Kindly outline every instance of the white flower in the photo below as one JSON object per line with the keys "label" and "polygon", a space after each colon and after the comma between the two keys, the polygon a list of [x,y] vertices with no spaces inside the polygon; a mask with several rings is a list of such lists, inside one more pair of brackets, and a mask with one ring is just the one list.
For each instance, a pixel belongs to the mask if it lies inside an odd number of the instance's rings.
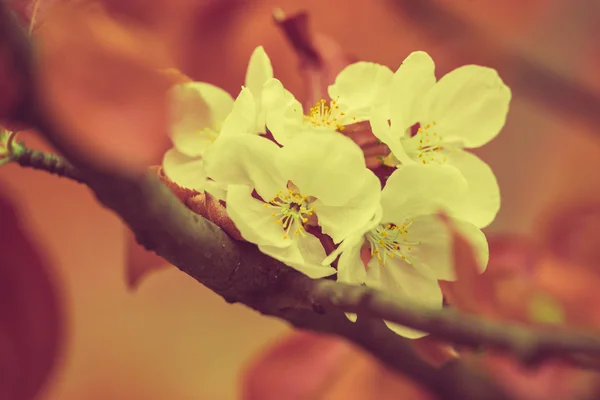
{"label": "white flower", "polygon": [[223,135],[205,152],[205,167],[208,175],[218,183],[226,185],[226,211],[244,238],[255,244],[265,253],[313,278],[318,278],[336,273],[335,269],[322,263],[326,256],[326,252],[318,238],[311,233],[317,226],[335,242],[339,243],[372,218],[379,204],[381,186],[376,176],[366,168],[362,151],[354,142],[340,134],[309,131],[304,133],[282,148],[273,142],[261,136],[237,134]]}
{"label": "white flower", "polygon": [[[376,216],[360,230],[344,241],[324,262],[329,263],[339,255],[338,266],[338,281],[354,284],[362,284],[408,300],[413,303],[432,308],[442,308],[443,297],[437,280],[454,280],[453,264],[450,232],[436,213],[441,210],[447,212],[456,228],[472,243],[483,271],[487,265],[488,249],[485,236],[476,226],[463,220],[452,218],[454,209],[461,204],[467,192],[467,182],[456,169],[448,166],[421,166],[413,164],[396,170],[389,178],[382,192],[380,209]],[[402,336],[412,338],[422,337],[423,333],[392,323],[385,322],[391,329]]]}
{"label": "white flower", "polygon": [[183,187],[198,190],[202,190],[205,184],[206,176],[202,163],[202,156],[205,151],[218,137],[225,119],[231,111],[233,104],[233,98],[225,91],[211,84],[200,82],[179,84],[171,89],[172,116],[171,137],[174,147],[166,152],[163,159],[163,168],[166,175],[173,181]]}
{"label": "white flower", "polygon": [[[248,116],[234,112],[240,105],[234,105],[234,101],[231,95],[219,87],[203,82],[194,82],[177,85],[171,91],[171,127],[170,134],[174,147],[166,152],[163,161],[164,172],[172,180],[180,186],[201,191],[208,183],[203,166],[202,156],[208,147],[226,130],[235,132],[236,128],[247,124],[246,120]],[[270,60],[262,47],[257,47],[251,56],[247,71],[245,84],[249,95],[260,98],[261,89],[265,82],[273,76]],[[252,126],[251,133],[260,133],[258,115],[252,115]],[[262,132],[264,132],[264,117],[263,115]],[[240,133],[247,132],[243,128]]]}
{"label": "white flower", "polygon": [[265,121],[265,117],[266,111],[264,106],[266,93],[264,88],[266,87],[267,83],[273,80],[273,69],[270,61],[262,46],[258,46],[251,56],[246,75],[245,84],[235,101],[233,109],[231,113],[225,122],[222,133],[227,134],[231,133],[236,134],[243,133],[262,134],[266,132]]}
{"label": "white flower", "polygon": [[[394,75],[389,114],[384,109],[374,109],[371,120],[372,132],[391,149],[393,156],[388,162],[405,165],[413,163],[426,164],[449,164],[458,168],[467,180],[469,194],[457,213],[481,227],[486,226],[493,221],[500,207],[500,196],[497,181],[489,166],[473,154],[463,151],[463,149],[480,147],[494,138],[504,126],[512,93],[493,69],[474,65],[463,66],[449,73],[436,82],[434,61],[425,52],[413,52],[403,63]],[[419,128],[415,136],[411,136],[411,127],[418,123]]]}
{"label": "white flower", "polygon": [[370,62],[358,62],[348,66],[339,73],[334,83],[328,87],[329,103],[324,98],[304,114],[301,103],[275,79],[269,80],[265,86],[264,91],[265,97],[266,123],[274,138],[282,145],[307,128],[316,128],[332,131],[342,131],[344,126],[369,119],[371,107],[387,107],[393,73],[388,67]]}

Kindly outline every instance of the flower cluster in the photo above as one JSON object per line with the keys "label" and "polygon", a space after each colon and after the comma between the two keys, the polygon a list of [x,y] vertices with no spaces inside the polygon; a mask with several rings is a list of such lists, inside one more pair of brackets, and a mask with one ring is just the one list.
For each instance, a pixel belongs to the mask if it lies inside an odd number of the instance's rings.
{"label": "flower cluster", "polygon": [[[443,297],[437,280],[454,280],[450,232],[438,215],[443,212],[459,232],[471,242],[483,272],[489,259],[487,241],[480,229],[492,222],[501,206],[497,181],[489,166],[464,148],[477,148],[493,139],[505,124],[511,93],[494,69],[473,65],[461,67],[436,80],[433,60],[424,52],[412,52],[395,73],[386,66],[359,61],[343,69],[328,90],[329,99],[323,99],[308,110],[274,77],[270,61],[263,48],[259,47],[252,53],[243,88],[235,100],[223,90],[207,83],[196,82],[179,85],[172,90],[172,140],[175,146],[165,154],[163,168],[168,177],[182,187],[207,192],[226,204],[227,213],[244,239],[257,245],[262,252],[315,279],[336,274],[338,281],[354,284],[364,284],[428,307],[442,308]],[[354,133],[366,130],[384,149],[374,166]],[[423,333],[390,323],[390,329],[406,337],[419,338]],[[373,171],[382,166],[393,172],[381,180]]]}

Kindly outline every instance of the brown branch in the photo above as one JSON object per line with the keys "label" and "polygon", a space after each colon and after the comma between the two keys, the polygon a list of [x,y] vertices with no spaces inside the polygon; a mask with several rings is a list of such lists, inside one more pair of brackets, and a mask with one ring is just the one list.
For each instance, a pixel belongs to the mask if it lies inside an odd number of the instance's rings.
{"label": "brown branch", "polygon": [[317,304],[359,314],[366,314],[414,328],[455,343],[475,347],[484,346],[514,353],[524,363],[529,365],[538,363],[552,357],[595,356],[600,356],[600,337],[565,329],[535,328],[507,322],[498,322],[471,315],[459,313],[451,309],[433,310],[406,303],[399,299],[363,286],[354,286],[325,281],[320,281],[311,293],[313,300]]}
{"label": "brown branch", "polygon": [[[17,113],[18,119],[35,127],[78,169],[86,183],[93,191],[100,202],[120,216],[135,234],[138,242],[159,255],[231,303],[238,302],[246,305],[265,315],[274,316],[287,321],[297,327],[337,335],[356,343],[394,369],[409,376],[442,399],[480,399],[483,392],[491,400],[507,399],[500,389],[487,378],[461,362],[450,363],[440,370],[428,364],[415,353],[411,342],[393,333],[379,321],[363,321],[359,324],[352,323],[339,311],[320,310],[316,313],[308,295],[317,282],[264,255],[253,245],[231,240],[221,229],[188,209],[150,172],[143,176],[100,170],[87,159],[77,154],[61,134],[55,129],[50,116],[43,113],[38,106],[35,88],[31,88],[28,100],[31,104],[30,111]],[[33,65],[25,64],[20,69],[33,76]],[[14,21],[1,15],[4,10],[0,4],[0,22]],[[13,37],[18,30],[18,26],[12,26]],[[28,42],[16,41],[17,46]]]}
{"label": "brown branch", "polygon": [[[434,310],[419,307],[368,288],[341,284],[325,280],[312,285],[308,294],[317,309],[323,306],[346,312],[352,312],[388,320],[426,332],[457,344],[478,348],[482,345],[491,348],[509,351],[517,356],[525,364],[537,363],[551,357],[560,357],[575,366],[591,369],[599,369],[600,338],[569,331],[546,331],[539,329],[533,330],[522,325],[496,322],[469,315],[462,314],[450,309]],[[84,183],[80,172],[62,157],[27,148],[20,147],[12,153],[12,159],[21,165],[44,171]]]}
{"label": "brown branch", "polygon": [[[50,116],[43,113],[38,104],[33,79],[28,79],[30,85],[25,92],[26,99],[17,109],[17,119],[31,124],[44,134],[74,165],[100,202],[120,216],[132,230],[141,244],[158,254],[230,302],[242,303],[264,314],[284,319],[298,327],[337,335],[348,339],[362,347],[394,369],[409,376],[443,399],[508,399],[506,395],[487,378],[460,361],[454,361],[439,369],[430,366],[414,352],[411,342],[393,333],[379,320],[363,318],[356,324],[348,321],[342,312],[333,307],[316,308],[311,299],[319,299],[323,305],[332,305],[355,289],[331,282],[313,280],[260,253],[254,245],[233,241],[215,225],[190,211],[152,174],[141,176],[123,175],[115,171],[100,170],[86,159],[78,155],[53,126]],[[0,23],[11,34],[0,39],[12,45],[20,56],[13,58],[22,63],[17,70],[31,76],[36,76],[31,60],[29,44],[18,35],[20,29],[9,16],[4,3],[0,3]],[[332,291],[330,300],[324,295],[323,290]]]}
{"label": "brown branch", "polygon": [[[439,370],[428,365],[414,352],[410,341],[396,335],[379,322],[373,321],[362,324],[355,324],[347,320],[343,313],[333,310],[314,310],[309,296],[319,281],[311,279],[260,253],[255,246],[231,240],[227,235],[212,223],[193,213],[180,203],[169,190],[152,175],[137,179],[109,175],[96,171],[91,171],[85,175],[87,182],[104,205],[113,210],[129,225],[139,242],[206,286],[231,303],[240,302],[266,315],[274,316],[287,321],[297,327],[337,335],[352,341],[362,347],[394,369],[409,376],[443,399],[479,399],[483,392],[489,399],[507,399],[485,376],[479,375],[460,362],[452,363]],[[47,127],[41,130],[52,138],[58,137]]]}

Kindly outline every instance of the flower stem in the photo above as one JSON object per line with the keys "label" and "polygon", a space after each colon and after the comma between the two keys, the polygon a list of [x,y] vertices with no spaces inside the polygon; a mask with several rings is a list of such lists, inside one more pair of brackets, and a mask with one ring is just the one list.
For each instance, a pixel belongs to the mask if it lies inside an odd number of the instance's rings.
{"label": "flower stem", "polygon": [[85,183],[85,182],[79,171],[65,159],[57,155],[28,148],[22,145],[14,145],[11,140],[9,149],[11,149],[11,160],[24,167],[32,168],[37,170],[41,170],[63,177],[73,180],[80,183]]}

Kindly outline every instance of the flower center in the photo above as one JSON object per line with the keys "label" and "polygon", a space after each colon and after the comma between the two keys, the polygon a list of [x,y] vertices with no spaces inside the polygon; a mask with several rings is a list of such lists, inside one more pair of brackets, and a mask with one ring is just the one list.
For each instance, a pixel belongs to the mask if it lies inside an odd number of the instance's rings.
{"label": "flower center", "polygon": [[286,194],[282,191],[278,192],[276,196],[270,201],[264,204],[265,208],[274,207],[275,209],[271,214],[275,219],[275,224],[281,224],[284,232],[283,238],[288,239],[292,232],[296,235],[305,235],[306,233],[304,226],[317,207],[309,207],[310,199],[294,190],[288,189]]}
{"label": "flower center", "polygon": [[341,121],[345,118],[345,113],[341,111],[339,106],[335,100],[332,100],[328,106],[326,100],[321,99],[309,110],[308,115],[304,115],[305,121],[317,127],[321,127],[333,130],[344,131],[344,126]]}
{"label": "flower center", "polygon": [[398,257],[411,266],[410,253],[415,245],[421,244],[420,242],[408,240],[407,236],[410,227],[414,221],[410,221],[399,226],[394,224],[380,225],[366,234],[366,238],[370,244],[371,250],[371,257],[377,257],[380,265],[385,266],[386,260]]}
{"label": "flower center", "polygon": [[445,156],[439,152],[443,149],[442,144],[443,137],[436,132],[436,123],[434,120],[432,123],[419,127],[415,136],[418,141],[418,145],[416,149],[418,161],[423,164],[434,163],[440,164],[446,162],[446,156]]}

